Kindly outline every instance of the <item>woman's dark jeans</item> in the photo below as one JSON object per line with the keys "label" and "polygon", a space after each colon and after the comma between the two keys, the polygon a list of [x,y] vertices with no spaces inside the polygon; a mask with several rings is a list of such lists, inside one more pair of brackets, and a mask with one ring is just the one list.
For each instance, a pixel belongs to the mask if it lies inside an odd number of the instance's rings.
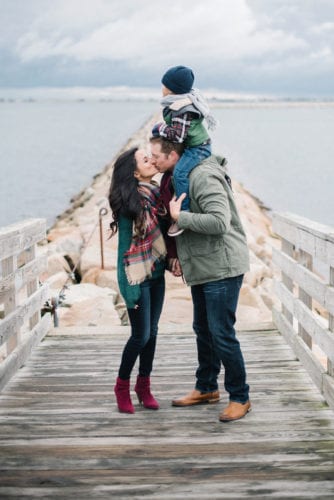
{"label": "woman's dark jeans", "polygon": [[245,403],[249,398],[249,387],[246,383],[246,374],[243,356],[240,347],[234,328],[236,311],[240,289],[242,284],[243,275],[234,277],[192,286],[191,288],[194,310],[194,319],[193,326],[197,339],[198,361],[199,365],[196,374],[196,389],[204,393],[218,390],[217,380],[221,367],[222,362],[225,369],[225,376],[224,385],[231,401]]}
{"label": "woman's dark jeans", "polygon": [[141,290],[141,294],[137,309],[128,309],[128,311],[131,327],[131,335],[126,344],[123,352],[118,376],[125,380],[129,379],[138,356],[139,356],[139,376],[149,376],[152,370],[158,330],[158,324],[162,309],[165,291],[165,283],[164,276],[159,278],[147,280],[140,285]]}

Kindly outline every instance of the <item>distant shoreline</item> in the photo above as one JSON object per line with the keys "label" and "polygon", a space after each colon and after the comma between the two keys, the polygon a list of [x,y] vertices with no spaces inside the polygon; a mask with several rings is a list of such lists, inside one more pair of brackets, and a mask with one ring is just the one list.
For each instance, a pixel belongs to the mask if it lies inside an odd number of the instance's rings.
{"label": "distant shoreline", "polygon": [[[161,91],[160,87],[136,87],[119,86],[115,87],[38,87],[16,88],[4,87],[0,88],[0,103],[7,103],[20,102],[31,103],[45,101],[57,102],[61,101],[88,102],[92,101],[97,102],[132,101],[155,101],[158,107],[161,97]],[[209,100],[211,105],[216,106],[233,106],[254,105],[258,106],[305,105],[334,105],[334,96],[284,96],[268,94],[262,94],[226,91],[221,89],[200,89],[204,96]]]}
{"label": "distant shoreline", "polygon": [[235,107],[246,108],[244,107],[262,108],[269,107],[267,108],[275,107],[279,108],[290,107],[334,107],[334,100],[328,101],[308,100],[281,100],[277,101],[273,100],[247,101],[219,101],[211,100],[209,105],[213,108],[231,108]]}
{"label": "distant shoreline", "polygon": [[[268,108],[305,107],[334,107],[334,100],[329,101],[321,100],[228,100],[208,99],[211,108]],[[107,99],[86,99],[82,98],[78,99],[53,99],[49,98],[47,99],[23,98],[25,99],[11,98],[6,99],[0,97],[0,104],[23,104],[46,103],[66,103],[71,102],[86,103],[100,103],[105,104],[117,102],[139,102],[152,102],[156,100],[152,98],[142,99],[144,98],[119,98],[115,99],[111,98]]]}

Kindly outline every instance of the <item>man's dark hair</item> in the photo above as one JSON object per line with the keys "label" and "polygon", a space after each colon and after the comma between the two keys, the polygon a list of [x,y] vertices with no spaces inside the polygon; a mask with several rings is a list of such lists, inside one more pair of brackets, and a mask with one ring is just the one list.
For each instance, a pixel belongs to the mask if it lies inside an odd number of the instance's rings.
{"label": "man's dark hair", "polygon": [[183,143],[175,143],[167,140],[161,137],[154,137],[154,136],[150,138],[150,142],[153,144],[157,143],[161,145],[161,151],[165,154],[167,155],[174,151],[180,156],[183,154],[185,148]]}

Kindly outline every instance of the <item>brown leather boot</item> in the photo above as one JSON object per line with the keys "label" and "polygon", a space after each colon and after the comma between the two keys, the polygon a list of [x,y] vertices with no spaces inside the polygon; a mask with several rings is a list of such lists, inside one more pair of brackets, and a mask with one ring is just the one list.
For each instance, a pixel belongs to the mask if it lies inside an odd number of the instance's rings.
{"label": "brown leather boot", "polygon": [[245,416],[251,409],[251,405],[250,401],[248,401],[244,404],[232,401],[230,401],[229,405],[220,413],[219,420],[223,422],[227,422],[240,419],[241,418]]}
{"label": "brown leather boot", "polygon": [[210,404],[219,402],[220,397],[219,390],[207,393],[202,393],[196,389],[194,389],[188,394],[184,397],[179,399],[172,400],[172,405],[175,406],[179,406],[179,407],[203,404]]}

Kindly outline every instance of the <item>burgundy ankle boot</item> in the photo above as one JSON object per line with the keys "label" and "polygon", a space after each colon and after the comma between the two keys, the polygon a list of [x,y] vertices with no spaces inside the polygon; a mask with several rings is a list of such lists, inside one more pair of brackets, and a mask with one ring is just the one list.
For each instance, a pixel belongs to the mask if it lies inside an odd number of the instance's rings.
{"label": "burgundy ankle boot", "polygon": [[159,409],[159,404],[152,395],[150,391],[150,376],[144,377],[138,375],[136,384],[134,389],[137,395],[139,402],[142,403],[145,408],[156,410]]}
{"label": "burgundy ankle boot", "polygon": [[114,390],[116,396],[118,408],[120,412],[125,413],[132,413],[130,414],[136,413],[132,403],[130,395],[130,380],[123,380],[118,377],[115,385]]}

